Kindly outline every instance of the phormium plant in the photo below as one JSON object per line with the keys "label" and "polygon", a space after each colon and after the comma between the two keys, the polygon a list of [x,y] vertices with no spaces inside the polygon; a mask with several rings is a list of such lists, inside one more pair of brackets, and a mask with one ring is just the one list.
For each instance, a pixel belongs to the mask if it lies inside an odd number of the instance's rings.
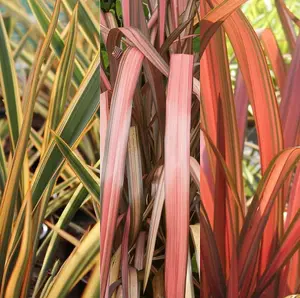
{"label": "phormium plant", "polygon": [[199,221],[200,209],[199,190],[200,126],[199,19],[199,1],[126,1],[102,2],[100,15],[101,53],[100,139],[101,179],[100,194],[101,217],[100,266],[101,297],[200,297],[200,274],[200,230]]}
{"label": "phormium plant", "polygon": [[[300,40],[296,34],[299,23],[297,18],[282,1],[275,0],[276,12],[279,16],[289,46],[288,51],[292,58],[290,63],[286,63],[273,32],[267,28],[255,31],[239,7],[244,1],[212,1],[200,1],[200,72],[201,92],[200,103],[201,123],[200,152],[200,183],[201,187],[200,222],[201,237],[200,246],[201,297],[283,297],[289,294],[299,293],[300,281],[299,247],[300,241],[300,168],[296,170],[300,157],[300,102],[298,81],[300,74]],[[249,198],[244,193],[243,162],[243,151],[249,146],[248,131],[248,103],[251,107],[259,146],[253,145],[259,153],[261,178],[253,196]],[[238,77],[233,85],[230,69],[231,61],[237,61]],[[228,47],[231,46],[233,56],[229,62]]]}
{"label": "phormium plant", "polygon": [[13,298],[28,297],[99,297],[100,292],[99,257],[100,240],[99,175],[99,146],[100,50],[100,27],[98,21],[98,8],[90,1],[59,0],[55,1],[27,0],[21,1],[0,1],[0,88],[1,104],[0,141],[0,297]]}

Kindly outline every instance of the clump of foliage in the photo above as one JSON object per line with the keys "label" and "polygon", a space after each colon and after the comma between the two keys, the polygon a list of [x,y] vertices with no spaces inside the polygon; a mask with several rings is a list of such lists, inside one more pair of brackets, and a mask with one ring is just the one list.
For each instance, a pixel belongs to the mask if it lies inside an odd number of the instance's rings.
{"label": "clump of foliage", "polygon": [[[99,297],[100,292],[99,273],[100,230],[99,183],[99,108],[100,88],[99,83],[100,49],[100,27],[98,21],[98,8],[93,1],[81,1],[63,0],[51,1],[31,0],[21,1],[0,1],[0,87],[1,104],[0,137],[0,297]],[[46,234],[40,232],[49,230]]]}
{"label": "clump of foliage", "polygon": [[[300,169],[298,165],[300,157],[300,124],[299,85],[296,80],[299,76],[299,63],[300,39],[297,35],[299,31],[299,20],[292,12],[284,1],[275,0],[275,7],[269,7],[270,15],[260,18],[256,15],[258,2],[247,2],[243,10],[247,13],[248,19],[239,7],[246,1],[225,1],[213,0],[200,2],[200,30],[201,133],[200,142],[201,152],[200,177],[201,193],[200,222],[201,240],[200,245],[201,281],[201,297],[282,297],[300,292],[300,264],[299,260],[300,234]],[[260,155],[255,159],[246,152],[250,150]],[[250,136],[251,130],[255,130],[257,141]],[[267,17],[268,25],[264,25]]]}
{"label": "clump of foliage", "polygon": [[101,298],[110,296],[115,297],[199,297],[200,293],[200,228],[199,223],[200,199],[199,201],[200,122],[199,21],[199,1],[101,1],[100,21],[101,45],[100,147],[101,173],[101,192],[100,201],[101,209],[100,264]]}

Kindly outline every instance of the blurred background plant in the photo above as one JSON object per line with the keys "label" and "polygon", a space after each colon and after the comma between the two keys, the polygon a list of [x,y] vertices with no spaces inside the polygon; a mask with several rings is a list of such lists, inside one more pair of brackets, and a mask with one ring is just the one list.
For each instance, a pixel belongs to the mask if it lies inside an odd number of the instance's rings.
{"label": "blurred background plant", "polygon": [[99,211],[99,164],[99,98],[100,94],[99,77],[100,56],[99,43],[100,29],[98,20],[99,16],[99,8],[93,0],[83,1],[64,0],[60,1],[22,0],[0,0],[0,95],[1,99],[0,140],[0,269],[0,297],[99,297],[100,293],[99,274],[100,230]]}

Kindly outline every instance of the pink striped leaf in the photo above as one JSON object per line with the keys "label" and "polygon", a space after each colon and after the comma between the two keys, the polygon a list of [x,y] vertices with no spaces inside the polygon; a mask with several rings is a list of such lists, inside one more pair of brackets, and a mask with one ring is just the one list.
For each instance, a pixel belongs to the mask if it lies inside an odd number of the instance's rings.
{"label": "pink striped leaf", "polygon": [[116,18],[113,13],[109,12],[108,12],[106,13],[105,14],[105,15],[107,23],[109,29],[116,28],[118,27],[118,24]]}
{"label": "pink striped leaf", "polygon": [[149,30],[153,28],[153,27],[158,24],[156,24],[158,20],[159,12],[158,7],[156,7],[152,14],[151,15],[151,16],[148,22],[147,21],[147,26]]}
{"label": "pink striped leaf", "polygon": [[132,101],[144,58],[143,54],[135,48],[130,48],[123,53],[112,97],[112,102],[106,140],[103,162],[103,166],[101,170],[101,192],[100,196],[101,204],[101,235],[100,239],[101,251],[100,255],[101,261],[100,269],[101,283],[101,298],[105,297],[105,286],[107,283],[110,260],[117,216],[119,204],[124,177],[125,165],[127,146],[130,124],[132,105]]}
{"label": "pink striped leaf", "polygon": [[124,0],[120,3],[122,3],[122,9],[123,23],[124,27],[130,27],[130,19],[131,15],[130,8],[130,4],[131,0]]}
{"label": "pink striped leaf", "polygon": [[[108,52],[112,52],[115,46],[120,42],[122,35],[125,35],[129,42],[130,42],[140,50],[144,55],[161,73],[167,77],[169,76],[169,67],[168,65],[153,46],[139,30],[135,28],[117,28],[110,30],[107,45]],[[199,79],[193,78],[193,92],[200,102],[200,84]]]}
{"label": "pink striped leaf", "polygon": [[109,96],[108,91],[105,92],[100,94],[100,109],[101,113],[100,122],[100,154],[101,166],[102,168],[103,156],[104,158],[105,142],[106,138],[107,130],[109,115]]}
{"label": "pink striped leaf", "polygon": [[160,0],[158,4],[159,24],[159,45],[160,47],[163,45],[165,38],[165,28],[166,20],[167,4],[167,0]]}
{"label": "pink striped leaf", "polygon": [[106,45],[107,38],[107,34],[104,32],[102,31],[106,29],[102,29],[102,25],[103,27],[104,28],[108,28],[107,22],[105,16],[104,11],[103,13],[102,9],[100,9],[100,22],[101,28],[100,32],[104,42]]}
{"label": "pink striped leaf", "polygon": [[102,91],[104,92],[106,90],[111,90],[112,88],[110,83],[107,77],[103,68],[102,69],[102,65],[100,65],[100,86]]}
{"label": "pink striped leaf", "polygon": [[123,19],[123,23],[124,27],[134,27],[139,29],[145,36],[149,37],[149,31],[146,22],[146,20],[143,8],[143,2],[139,0],[123,0],[122,3]]}
{"label": "pink striped leaf", "polygon": [[165,275],[166,297],[184,297],[185,291],[185,279],[187,267],[189,224],[189,187],[190,181],[189,177],[190,169],[189,161],[190,157],[190,132],[191,110],[192,87],[193,67],[193,55],[171,55],[170,70],[167,93],[166,122],[165,147],[165,171],[166,209],[166,228],[167,232],[166,245],[166,260]]}

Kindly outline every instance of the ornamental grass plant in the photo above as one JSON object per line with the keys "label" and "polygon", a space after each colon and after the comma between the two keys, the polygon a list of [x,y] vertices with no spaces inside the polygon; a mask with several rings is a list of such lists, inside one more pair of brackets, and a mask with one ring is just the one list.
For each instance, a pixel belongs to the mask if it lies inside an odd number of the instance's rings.
{"label": "ornamental grass plant", "polygon": [[106,5],[103,0],[100,12],[101,53],[100,138],[101,181],[100,188],[101,221],[100,252],[100,268],[101,298],[111,297],[199,297],[200,293],[200,228],[199,223],[200,209],[199,184],[200,138],[200,57],[199,36],[200,7],[198,1],[117,1]]}
{"label": "ornamental grass plant", "polygon": [[283,1],[268,2],[270,17],[266,13],[262,18],[257,17],[258,2],[252,1],[246,2],[242,10],[238,7],[246,1],[213,1],[200,1],[200,81],[201,85],[200,110],[201,115],[200,158],[200,265],[200,281],[201,297],[282,297],[300,292],[300,270],[299,255],[300,233],[300,169],[298,165],[300,157],[300,121],[299,86],[298,82],[300,66],[299,55],[300,45],[298,12],[296,2],[288,4]]}
{"label": "ornamental grass plant", "polygon": [[74,1],[70,0],[44,1],[39,0],[17,1],[0,1],[0,88],[1,104],[0,141],[0,297],[10,298],[31,297],[98,297],[100,292],[99,253],[100,249],[99,164],[100,155],[99,146],[99,132],[100,62],[98,8],[93,1]]}

